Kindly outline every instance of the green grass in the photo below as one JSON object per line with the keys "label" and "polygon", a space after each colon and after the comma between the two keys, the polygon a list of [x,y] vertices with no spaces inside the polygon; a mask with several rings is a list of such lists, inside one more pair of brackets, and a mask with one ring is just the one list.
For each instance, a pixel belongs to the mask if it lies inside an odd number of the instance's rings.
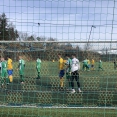
{"label": "green grass", "polygon": [[[56,90],[54,90],[52,86],[57,87],[59,86],[59,82],[58,73],[59,71],[57,62],[46,61],[42,61],[41,75],[41,79],[39,81],[35,79],[37,76],[36,67],[36,63],[34,62],[28,62],[30,61],[26,62],[25,74],[25,78],[26,82],[25,86],[21,86],[19,83],[19,77],[17,69],[18,64],[16,61],[14,64],[14,80],[13,84],[10,84],[7,88],[8,91],[0,91],[0,104],[28,104],[32,104],[40,106],[55,105],[60,106],[64,105],[69,106],[87,107],[108,106],[112,106],[116,107],[117,105],[117,70],[114,70],[113,65],[114,64],[110,62],[103,62],[103,65],[104,71],[97,71],[98,64],[97,62],[95,66],[96,70],[94,71],[86,72],[88,71],[80,71],[80,78],[81,88],[83,92],[82,94],[77,93],[73,94],[69,94],[64,91],[65,92],[60,92]],[[84,117],[117,117],[117,113],[116,110],[94,109],[52,109],[20,108],[0,108],[1,117],[79,117],[77,116]],[[68,83],[66,79],[65,80],[65,85],[66,89],[68,87]],[[75,87],[77,90],[77,86],[75,81]],[[50,93],[46,93],[49,91],[53,91]],[[43,91],[41,92],[37,92],[39,91]],[[48,91],[47,92],[43,92],[44,91]],[[22,91],[25,90],[24,92]]]}
{"label": "green grass", "polygon": [[0,117],[117,117],[117,110],[101,109],[52,109],[54,108],[50,109],[45,109],[37,108],[39,109],[31,108],[0,108],[0,115],[1,115]]}

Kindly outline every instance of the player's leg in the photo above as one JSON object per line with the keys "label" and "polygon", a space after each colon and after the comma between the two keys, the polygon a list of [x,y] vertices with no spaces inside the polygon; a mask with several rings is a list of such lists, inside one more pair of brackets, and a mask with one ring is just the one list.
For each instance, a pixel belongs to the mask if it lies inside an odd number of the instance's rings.
{"label": "player's leg", "polygon": [[64,84],[64,77],[63,79],[64,74],[64,70],[60,70],[60,75],[59,73],[60,81],[60,87],[63,88]]}
{"label": "player's leg", "polygon": [[70,77],[71,77],[70,73],[66,73],[66,78],[68,82],[69,88],[71,88],[71,82]]}
{"label": "player's leg", "polygon": [[6,73],[6,80],[7,86],[10,82],[10,79],[9,78],[7,70]]}
{"label": "player's leg", "polygon": [[24,81],[24,71],[25,70],[21,69],[19,71],[20,79],[20,81],[23,85]]}
{"label": "player's leg", "polygon": [[93,63],[93,69],[94,71],[95,69],[94,66],[95,67]]}
{"label": "player's leg", "polygon": [[8,85],[9,84],[9,80],[8,75],[6,70],[4,75],[6,80],[6,84]]}
{"label": "player's leg", "polygon": [[99,68],[102,70],[104,70],[102,66]]}
{"label": "player's leg", "polygon": [[87,65],[85,66],[87,71],[89,71],[89,66]]}
{"label": "player's leg", "polygon": [[74,79],[75,75],[73,71],[71,74],[71,81],[72,93],[75,93],[74,84]]}
{"label": "player's leg", "polygon": [[4,83],[4,71],[2,71],[1,74],[1,84],[3,87]]}
{"label": "player's leg", "polygon": [[79,93],[80,92],[81,92],[80,88],[79,75],[79,74],[76,70],[75,72],[75,79],[77,83]]}
{"label": "player's leg", "polygon": [[40,79],[40,72],[38,72],[38,79]]}
{"label": "player's leg", "polygon": [[98,66],[98,71],[100,71],[100,66]]}
{"label": "player's leg", "polygon": [[13,82],[13,78],[12,73],[13,75],[13,70],[8,70],[8,77],[11,84]]}
{"label": "player's leg", "polygon": [[40,79],[40,68],[37,68],[37,72],[38,74],[37,79]]}

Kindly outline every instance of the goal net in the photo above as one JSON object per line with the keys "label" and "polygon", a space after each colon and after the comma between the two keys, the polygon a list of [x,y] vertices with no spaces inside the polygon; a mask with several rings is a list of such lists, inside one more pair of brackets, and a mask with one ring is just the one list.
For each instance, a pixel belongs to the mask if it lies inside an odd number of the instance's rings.
{"label": "goal net", "polygon": [[[20,107],[20,111],[23,112],[23,108],[26,107],[28,108],[32,106],[31,111],[35,108],[67,108],[65,109],[74,108],[88,108],[116,109],[117,103],[117,97],[116,93],[117,89],[116,72],[116,57],[117,53],[116,48],[117,48],[116,41],[100,42],[93,41],[88,42],[89,47],[86,51],[87,42],[82,41],[78,42],[61,42],[57,41],[53,42],[49,41],[41,42],[31,42],[27,41],[27,42],[6,41],[0,43],[1,61],[1,87],[0,104],[2,108],[1,113],[4,113],[4,109],[7,107]],[[72,84],[72,79],[73,75],[69,73],[70,78],[67,77],[67,59],[68,61],[67,55],[73,61],[72,55],[76,54],[76,58],[80,61],[80,69],[78,70],[79,76],[79,80],[81,92],[80,93],[78,89],[77,82],[74,77],[74,86],[75,92],[71,91],[73,90]],[[60,71],[60,67],[59,54],[61,54],[61,58],[63,58],[64,62],[64,69],[65,73],[63,76],[63,86],[61,89]],[[13,67],[13,81],[9,76],[9,61],[9,57],[12,61]],[[8,62],[7,63],[7,75],[5,75],[4,70],[4,61]],[[38,59],[41,59],[40,67],[41,68],[37,69]],[[25,61],[25,67],[23,68],[20,61]],[[85,63],[83,62],[87,60],[87,66],[84,67]],[[8,77],[9,83],[7,80]]]}
{"label": "goal net", "polygon": [[70,116],[77,117],[117,117],[117,42],[116,24],[117,18],[117,0],[71,0],[21,0],[2,0],[0,3],[0,113],[1,117],[72,117]]}

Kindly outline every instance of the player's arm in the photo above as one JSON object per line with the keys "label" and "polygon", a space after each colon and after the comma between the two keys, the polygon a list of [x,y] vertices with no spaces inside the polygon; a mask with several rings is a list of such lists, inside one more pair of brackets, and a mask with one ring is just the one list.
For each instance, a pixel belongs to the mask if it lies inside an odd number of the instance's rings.
{"label": "player's arm", "polygon": [[19,69],[21,64],[21,60],[19,60],[18,68],[16,69]]}
{"label": "player's arm", "polygon": [[24,68],[25,66],[25,60],[24,62]]}
{"label": "player's arm", "polygon": [[77,63],[78,61],[78,71],[80,71],[80,63],[78,59]]}

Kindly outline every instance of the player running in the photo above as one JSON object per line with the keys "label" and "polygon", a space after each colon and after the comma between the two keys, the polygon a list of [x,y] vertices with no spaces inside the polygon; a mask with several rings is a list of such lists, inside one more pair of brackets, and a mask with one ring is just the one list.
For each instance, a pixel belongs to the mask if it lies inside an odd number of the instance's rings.
{"label": "player running", "polygon": [[78,59],[76,58],[75,54],[73,55],[72,56],[73,60],[72,58],[71,72],[71,83],[72,89],[72,93],[75,93],[74,84],[74,78],[76,80],[78,88],[78,91],[81,92],[80,88],[79,77],[79,72],[78,72],[80,69],[80,63]]}
{"label": "player running", "polygon": [[36,67],[38,75],[39,76],[35,79],[40,79],[40,75],[41,65],[41,60],[38,58],[37,57],[36,63]]}
{"label": "player running", "polygon": [[62,57],[61,58],[61,54],[58,54],[59,60],[59,71],[60,69],[59,73],[60,83],[60,88],[63,88],[64,82],[64,78],[63,77],[65,73],[64,70],[64,61]]}
{"label": "player running", "polygon": [[2,77],[1,81],[1,85],[4,86],[4,81],[6,78],[6,83],[9,84],[9,81],[7,71],[7,61],[5,61],[4,57],[1,57],[1,62],[2,60],[1,65],[1,79]]}
{"label": "player running", "polygon": [[10,56],[8,56],[7,59],[8,59],[7,64],[7,69],[8,77],[11,84],[13,81],[13,69],[12,60]]}
{"label": "player running", "polygon": [[66,79],[68,80],[69,86],[69,90],[71,87],[71,69],[72,61],[69,56],[70,55],[66,55],[67,60],[66,63]]}
{"label": "player running", "polygon": [[19,71],[20,79],[21,84],[24,84],[24,74],[25,66],[25,62],[22,58],[22,56],[19,56],[19,63],[18,67]]}
{"label": "player running", "polygon": [[102,66],[102,62],[100,58],[99,60],[98,68],[98,72],[100,69],[103,70]]}

